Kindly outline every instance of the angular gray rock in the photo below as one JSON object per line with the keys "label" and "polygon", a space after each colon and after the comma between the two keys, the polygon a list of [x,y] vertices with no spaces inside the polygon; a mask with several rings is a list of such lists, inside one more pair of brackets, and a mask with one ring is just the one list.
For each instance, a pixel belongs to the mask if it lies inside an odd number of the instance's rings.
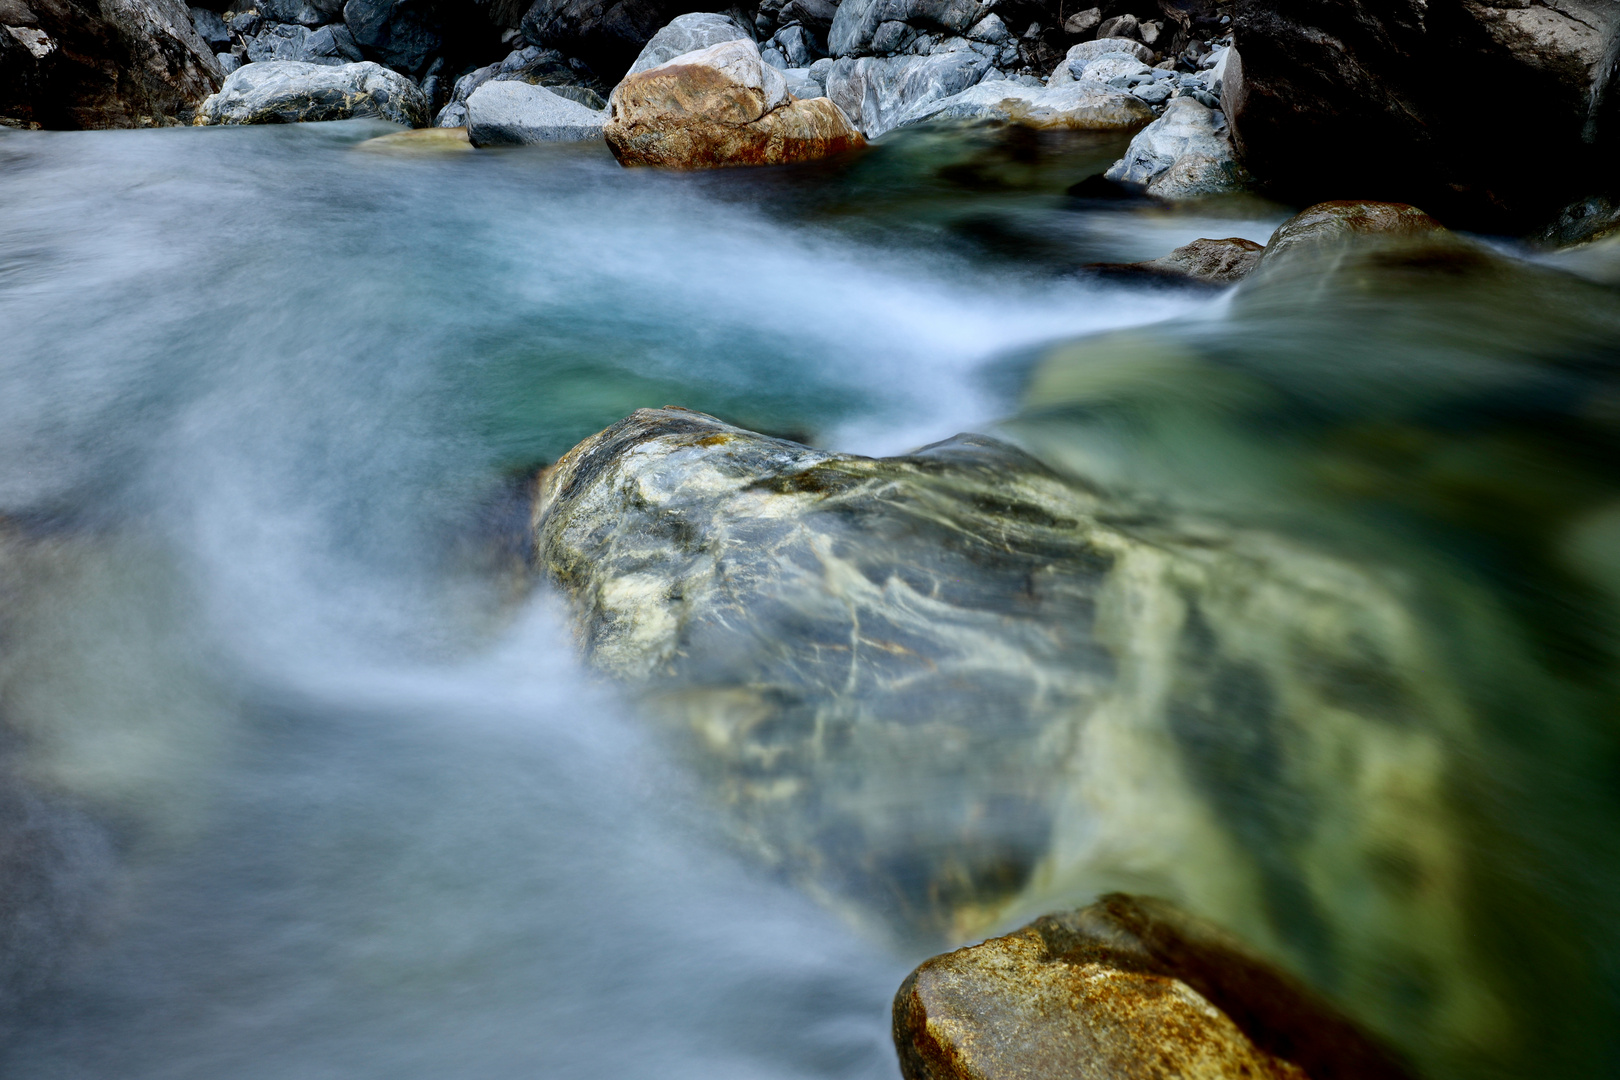
{"label": "angular gray rock", "polygon": [[1132,141],[1124,156],[1104,174],[1109,181],[1143,187],[1151,196],[1173,200],[1240,191],[1248,187],[1248,178],[1233,156],[1230,140],[1225,136],[1221,115],[1190,96],[1182,96],[1170,102],[1163,115],[1141,131]]}
{"label": "angular gray rock", "polygon": [[320,57],[311,50],[309,43],[311,31],[305,26],[289,23],[267,23],[247,41],[247,57],[249,62],[258,63],[277,61],[290,61],[308,63],[335,64],[343,61],[327,57]]}
{"label": "angular gray rock", "polygon": [[696,51],[727,41],[750,37],[729,15],[713,13],[692,13],[679,16],[657,32],[647,43],[625,74],[630,75],[656,67],[680,55]]}
{"label": "angular gray rock", "polygon": [[1054,87],[1029,87],[1001,78],[994,81],[984,81],[957,94],[937,100],[921,102],[902,116],[896,127],[947,120],[1001,121],[1031,128],[1106,131],[1131,131],[1151,123],[1155,117],[1147,104],[1127,93],[1092,82],[1074,82]]}
{"label": "angular gray rock", "polygon": [[516,81],[490,81],[477,89],[466,101],[466,121],[469,137],[474,146],[522,145],[552,142],[599,140],[608,116],[607,111],[590,108],[558,93],[553,88]]}
{"label": "angular gray rock", "polygon": [[232,44],[231,34],[219,14],[206,8],[192,7],[189,11],[197,34],[214,52],[229,51]]}
{"label": "angular gray rock", "polygon": [[841,0],[828,33],[828,51],[835,58],[894,54],[902,42],[901,33],[908,28],[913,32],[931,31],[954,37],[964,34],[987,14],[987,7],[976,0]]}
{"label": "angular gray rock", "polygon": [[228,77],[220,91],[204,102],[194,123],[199,125],[287,123],[375,117],[414,127],[426,125],[428,105],[420,90],[407,77],[372,62],[330,65],[287,61],[269,61],[244,65]]}
{"label": "angular gray rock", "polygon": [[867,138],[877,138],[899,125],[905,117],[929,102],[947,98],[977,84],[992,68],[990,58],[975,51],[966,49],[923,56],[839,58],[827,70],[825,86],[827,96],[837,104]]}
{"label": "angular gray rock", "polygon": [[442,17],[437,6],[425,0],[347,0],[343,8],[343,19],[365,56],[398,71],[420,76],[434,56],[443,50],[444,43]]}
{"label": "angular gray rock", "polygon": [[317,27],[342,17],[339,9],[323,10],[309,0],[255,0],[255,5],[264,19],[275,22],[296,24],[311,28]]}

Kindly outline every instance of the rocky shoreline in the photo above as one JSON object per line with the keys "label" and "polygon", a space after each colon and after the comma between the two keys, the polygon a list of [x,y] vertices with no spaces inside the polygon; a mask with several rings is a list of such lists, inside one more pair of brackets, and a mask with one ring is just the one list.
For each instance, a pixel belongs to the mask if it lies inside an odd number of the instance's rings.
{"label": "rocky shoreline", "polygon": [[[414,127],[466,128],[476,146],[602,138],[609,125],[685,132],[653,154],[618,152],[622,161],[686,168],[788,162],[847,151],[902,127],[953,122],[1008,123],[1038,128],[1139,131],[1128,152],[1100,182],[1170,202],[1250,189],[1297,206],[1332,199],[1373,199],[1417,204],[1453,226],[1569,243],[1600,235],[1616,224],[1614,72],[1620,52],[1620,13],[1602,0],[1573,0],[1553,6],[1450,0],[1419,12],[1393,0],[1366,0],[1299,11],[1271,0],[1118,0],[1075,13],[1039,0],[775,0],[707,13],[661,3],[586,5],[559,0],[466,0],[219,0],[187,9],[177,0],[131,0],[92,11],[75,0],[5,0],[0,5],[0,123],[50,128],[285,122],[375,116]],[[739,142],[718,129],[737,123],[717,98],[684,86],[667,115],[642,104],[615,121],[614,88],[663,66],[659,79],[714,80],[677,61],[729,41],[746,42],[742,84],[781,86],[750,106],[754,134]],[[1465,68],[1491,86],[1491,109],[1481,108],[1442,74]],[[817,116],[799,135],[802,121],[785,124],[777,107],[824,98],[833,106],[793,107],[792,115]],[[1507,130],[1524,145],[1510,153],[1495,145]]]}

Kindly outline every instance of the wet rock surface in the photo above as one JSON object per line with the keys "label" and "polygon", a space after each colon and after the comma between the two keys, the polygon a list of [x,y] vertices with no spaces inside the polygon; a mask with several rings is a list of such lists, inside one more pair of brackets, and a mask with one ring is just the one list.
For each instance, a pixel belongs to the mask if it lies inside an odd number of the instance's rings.
{"label": "wet rock surface", "polygon": [[[1448,804],[1449,746],[1468,743],[1470,718],[1399,582],[1264,532],[1198,519],[1061,479],[1009,445],[969,435],[888,460],[834,454],[741,430],[699,413],[644,409],[576,447],[545,475],[534,518],[537,568],[566,598],[587,661],[641,693],[732,816],[741,843],[828,902],[934,943],[963,939],[1009,915],[1124,886],[1174,899],[1309,975],[1332,956],[1346,1008],[1375,1024],[1477,1032],[1492,1014],[1491,985],[1455,916],[1468,902],[1456,811]],[[1421,1017],[1384,994],[1392,971],[1423,989]],[[1356,879],[1381,882],[1372,892],[1344,887]]]}
{"label": "wet rock surface", "polygon": [[1401,1064],[1298,982],[1242,949],[1233,939],[1159,901],[1114,893],[1079,911],[1044,916],[1015,933],[929,960],[908,977],[894,999],[893,1033],[905,1080],[1042,1080],[1058,1077],[1116,1080],[1173,1076],[1262,1080],[1395,1079],[1411,1075]]}
{"label": "wet rock surface", "polygon": [[1188,95],[1171,100],[1163,115],[1151,123],[1134,138],[1124,157],[1106,172],[1105,177],[1112,182],[1139,187],[1151,196],[1169,200],[1189,199],[1241,191],[1247,187],[1250,179],[1234,158],[1223,115]]}
{"label": "wet rock surface", "polygon": [[827,98],[795,100],[781,71],[762,62],[757,46],[749,39],[726,41],[627,77],[611,94],[610,115],[604,131],[609,147],[622,164],[688,169],[741,165],[784,164],[818,159],[860,147],[865,142],[838,106]]}
{"label": "wet rock surface", "polygon": [[337,65],[279,61],[249,64],[230,74],[220,91],[203,102],[195,121],[197,125],[287,123],[374,117],[414,127],[426,125],[428,103],[414,83],[398,73],[371,62]]}

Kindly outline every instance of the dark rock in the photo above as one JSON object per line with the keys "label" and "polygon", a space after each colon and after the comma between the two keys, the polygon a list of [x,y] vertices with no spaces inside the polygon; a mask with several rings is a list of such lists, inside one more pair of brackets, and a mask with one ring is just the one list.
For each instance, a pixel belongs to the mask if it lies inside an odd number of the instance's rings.
{"label": "dark rock", "polygon": [[306,42],[309,52],[317,56],[340,58],[347,62],[360,62],[363,56],[347,27],[340,23],[322,27],[309,35]]}
{"label": "dark rock", "polygon": [[21,125],[36,124],[48,128],[104,128],[176,123],[189,120],[200,101],[217,88],[222,77],[212,48],[196,34],[188,8],[179,0],[12,0],[14,22],[0,28],[0,117]]}
{"label": "dark rock", "polygon": [[422,74],[436,54],[443,50],[445,42],[443,20],[432,0],[348,0],[343,9],[343,18],[364,56],[396,70],[414,75]]}
{"label": "dark rock", "polygon": [[[1222,93],[1240,157],[1271,192],[1295,204],[1350,197],[1420,203],[1451,223],[1488,230],[1525,232],[1546,225],[1562,207],[1588,195],[1614,193],[1618,110],[1613,74],[1620,27],[1620,6],[1607,0],[1563,0],[1554,4],[1469,0],[1239,0],[1233,27],[1240,63],[1229,68]],[[1489,95],[1459,92],[1458,72]]]}
{"label": "dark rock", "polygon": [[1101,25],[1102,19],[1101,9],[1095,7],[1077,13],[1068,17],[1063,24],[1063,28],[1066,33],[1076,36],[1084,36],[1092,33]]}
{"label": "dark rock", "polygon": [[255,8],[233,16],[229,23],[230,29],[236,33],[245,36],[250,36],[256,34],[264,23],[264,19]]}
{"label": "dark rock", "polygon": [[269,22],[296,24],[312,28],[331,22],[340,15],[333,10],[323,10],[309,0],[254,0],[261,15]]}
{"label": "dark rock", "polygon": [[[833,19],[828,36],[828,52],[835,58],[893,54],[901,43],[896,40],[884,41],[878,34],[886,24],[898,24],[903,30],[936,32],[948,36],[961,36],[988,13],[988,7],[977,0],[842,0]],[[888,36],[893,39],[898,31],[890,31]]]}
{"label": "dark rock", "polygon": [[706,6],[698,0],[536,0],[522,19],[522,33],[528,41],[557,49],[570,56],[579,57],[611,79],[626,71],[649,40],[676,16],[702,10]]}
{"label": "dark rock", "polygon": [[1407,1067],[1298,981],[1250,953],[1233,938],[1157,900],[1113,894],[1082,910],[1041,917],[1017,932],[928,960],[904,981],[893,1003],[893,1034],[905,1080],[1030,1080],[1059,1077],[1111,1080],[1184,1077],[1266,1080],[1399,1080],[1412,1076]]}
{"label": "dark rock", "polygon": [[427,120],[427,104],[417,86],[404,75],[371,62],[337,65],[282,61],[249,63],[228,76],[220,92],[207,99],[199,109],[195,124],[270,124],[375,117],[414,127],[423,126]]}
{"label": "dark rock", "polygon": [[218,13],[205,8],[193,7],[189,9],[195,30],[200,38],[215,52],[229,51],[233,42],[230,31]]}
{"label": "dark rock", "polygon": [[1100,39],[1115,38],[1125,38],[1138,41],[1142,40],[1139,23],[1135,15],[1126,14],[1107,20],[1100,24],[1096,37]]}
{"label": "dark rock", "polygon": [[836,104],[824,97],[807,100],[794,100],[780,71],[764,63],[754,42],[744,37],[681,56],[661,66],[627,76],[611,93],[611,116],[604,132],[609,147],[622,164],[684,169],[796,163],[830,156],[863,146],[865,142]]}

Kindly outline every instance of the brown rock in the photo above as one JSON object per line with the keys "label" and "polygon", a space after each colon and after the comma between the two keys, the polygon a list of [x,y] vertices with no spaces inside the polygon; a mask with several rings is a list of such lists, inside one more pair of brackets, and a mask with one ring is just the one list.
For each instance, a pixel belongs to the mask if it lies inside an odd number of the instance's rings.
{"label": "brown rock", "polygon": [[1246,276],[1259,263],[1263,246],[1243,238],[1232,237],[1223,239],[1201,238],[1174,250],[1165,256],[1141,265],[1167,273],[1221,285],[1232,284]]}
{"label": "brown rock", "polygon": [[1292,259],[1302,254],[1359,239],[1405,240],[1442,238],[1451,236],[1440,223],[1423,211],[1407,204],[1366,201],[1328,201],[1309,207],[1278,227],[1269,240],[1258,264],[1270,267],[1285,259]]}
{"label": "brown rock", "polygon": [[783,164],[819,159],[865,145],[865,141],[839,107],[827,98],[801,100],[790,96],[781,73],[761,61],[757,46],[749,39],[728,41],[676,58],[660,66],[629,76],[612,91],[609,120],[603,132],[610,148],[622,164],[688,169],[741,165]]}
{"label": "brown rock", "polygon": [[1045,916],[1012,934],[926,961],[903,983],[894,1002],[893,1033],[905,1080],[1129,1080],[1170,1077],[1266,1080],[1335,1080],[1407,1077],[1404,1066],[1296,981],[1250,955],[1229,937],[1159,901],[1114,894],[1073,913]]}

